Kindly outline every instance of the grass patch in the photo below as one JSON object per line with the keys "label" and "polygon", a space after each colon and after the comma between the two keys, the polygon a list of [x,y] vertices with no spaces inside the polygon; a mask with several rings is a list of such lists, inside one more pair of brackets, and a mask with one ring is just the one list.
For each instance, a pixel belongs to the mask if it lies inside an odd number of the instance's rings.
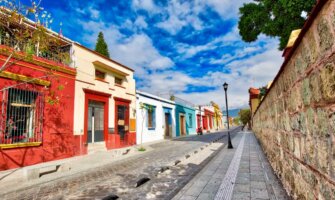
{"label": "grass patch", "polygon": [[147,150],[143,147],[141,147],[137,150],[142,152],[145,151]]}

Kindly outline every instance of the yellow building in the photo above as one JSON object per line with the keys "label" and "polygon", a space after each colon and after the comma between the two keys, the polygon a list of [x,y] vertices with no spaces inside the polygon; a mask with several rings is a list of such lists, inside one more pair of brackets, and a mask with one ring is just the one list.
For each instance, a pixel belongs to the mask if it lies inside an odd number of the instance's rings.
{"label": "yellow building", "polygon": [[72,47],[73,50],[74,64],[77,70],[77,74],[75,82],[75,109],[74,132],[76,136],[80,138],[80,143],[83,153],[88,151],[93,152],[97,150],[118,148],[136,144],[136,104],[135,81],[133,77],[134,71],[128,67],[108,58],[75,42]]}
{"label": "yellow building", "polygon": [[211,103],[214,109],[214,128],[217,129],[223,128],[223,124],[222,121],[223,115],[220,109],[219,105],[212,101]]}
{"label": "yellow building", "polygon": [[251,87],[249,90],[249,103],[252,117],[257,108],[260,102],[259,96],[260,92],[260,90],[259,89],[253,88]]}

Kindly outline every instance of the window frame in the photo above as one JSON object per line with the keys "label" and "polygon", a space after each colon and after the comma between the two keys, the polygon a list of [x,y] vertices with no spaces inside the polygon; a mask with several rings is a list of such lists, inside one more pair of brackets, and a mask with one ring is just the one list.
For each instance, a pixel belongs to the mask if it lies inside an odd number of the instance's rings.
{"label": "window frame", "polygon": [[[98,80],[105,81],[106,77],[106,72],[100,70],[95,68],[95,79]],[[102,77],[99,77],[99,75],[102,75]]]}
{"label": "window frame", "polygon": [[[122,86],[123,84],[123,78],[122,78],[115,76],[114,79],[114,84],[117,85]],[[117,79],[120,80],[120,83],[119,83],[116,81]]]}
{"label": "window frame", "polygon": [[[156,128],[156,108],[155,106],[146,104],[146,123],[148,130],[155,130]],[[151,121],[148,120],[150,120],[149,115],[150,113],[151,115]],[[151,125],[151,126],[148,125],[152,124]]]}
{"label": "window frame", "polygon": [[192,128],[193,128],[193,119],[192,114],[189,113],[188,115],[189,121],[189,127]]}
{"label": "window frame", "polygon": [[30,89],[24,89],[18,88],[12,87],[14,88],[8,88],[1,91],[3,97],[1,106],[0,127],[0,148],[4,149],[9,148],[13,148],[29,146],[38,146],[42,144],[43,130],[43,122],[44,100],[44,94],[38,90]]}

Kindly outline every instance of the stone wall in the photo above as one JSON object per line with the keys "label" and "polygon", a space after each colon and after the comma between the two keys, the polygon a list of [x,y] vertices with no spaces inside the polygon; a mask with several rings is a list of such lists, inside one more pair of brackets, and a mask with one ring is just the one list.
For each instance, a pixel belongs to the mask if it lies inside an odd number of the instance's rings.
{"label": "stone wall", "polygon": [[282,181],[285,188],[296,199],[335,199],[335,40],[335,0],[328,0],[313,19],[310,26],[304,27],[301,41],[298,40],[292,55],[285,63],[267,95],[263,100],[253,119],[254,124],[253,128],[272,166]]}

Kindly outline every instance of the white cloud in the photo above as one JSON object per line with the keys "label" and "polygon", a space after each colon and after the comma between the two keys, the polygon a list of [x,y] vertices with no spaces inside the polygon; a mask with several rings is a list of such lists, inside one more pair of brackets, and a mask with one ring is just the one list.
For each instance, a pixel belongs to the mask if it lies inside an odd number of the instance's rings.
{"label": "white cloud", "polygon": [[[108,45],[110,54],[112,58],[132,68],[136,71],[136,75],[140,76],[145,74],[147,70],[159,70],[168,69],[174,66],[174,62],[169,58],[160,54],[160,53],[154,46],[152,41],[150,37],[143,33],[133,35],[128,37],[119,32],[120,27],[116,26],[112,24],[108,24],[101,22],[87,21],[80,21],[79,24],[84,28],[82,29],[87,30],[83,35],[83,40],[87,43],[94,45],[96,41],[97,35],[101,30],[104,34],[105,39]],[[96,27],[93,29],[90,27]]]}
{"label": "white cloud", "polygon": [[229,0],[206,0],[206,4],[212,8],[214,10],[224,19],[236,18],[238,17],[239,9],[244,3],[247,3],[253,1],[251,0],[233,0],[235,1]]}
{"label": "white cloud", "polygon": [[173,0],[169,1],[168,6],[163,10],[164,15],[168,16],[167,17],[166,19],[156,24],[156,26],[165,30],[171,34],[172,35],[174,35],[178,33],[183,27],[187,26],[191,26],[197,31],[202,30],[204,27],[202,20],[198,16],[202,10],[201,5],[203,4],[199,1],[186,1]]}
{"label": "white cloud", "polygon": [[[281,56],[281,52],[277,50],[278,42],[276,39],[265,38],[267,43],[262,52],[258,52],[259,47],[247,46],[241,50],[237,49],[233,54],[245,54],[256,51],[255,55],[247,58],[237,58],[225,66],[223,66],[221,70],[211,71],[199,78],[194,78],[181,72],[169,71],[151,74],[145,77],[144,78],[148,84],[144,85],[140,89],[148,92],[157,94],[164,93],[173,93],[181,98],[198,105],[203,105],[207,104],[212,100],[220,105],[224,105],[224,93],[222,85],[226,81],[229,85],[228,93],[229,107],[232,108],[240,108],[248,105],[249,97],[248,91],[249,87],[260,87],[265,85],[275,77],[283,60]],[[188,86],[207,87],[214,87],[214,89],[206,92],[194,92],[190,93],[186,92]],[[223,71],[229,69],[231,73],[227,73]]]}
{"label": "white cloud", "polygon": [[153,0],[133,0],[132,3],[133,8],[138,9],[147,10],[145,11],[152,12],[159,12],[160,9],[156,6]]}
{"label": "white cloud", "polygon": [[116,40],[110,48],[112,57],[118,60],[124,61],[123,63],[132,67],[138,72],[142,69],[150,70],[167,69],[173,67],[174,63],[170,58],[161,55],[158,50],[154,47],[151,39],[147,35],[142,33],[143,34],[137,34],[125,39],[117,44]]}
{"label": "white cloud", "polygon": [[144,28],[144,29],[148,27],[148,26],[147,22],[146,22],[144,17],[142,16],[138,16],[140,17],[137,17],[136,21],[135,19],[134,25],[138,26],[139,27]]}
{"label": "white cloud", "polygon": [[167,93],[176,93],[180,91],[184,91],[186,90],[188,85],[196,85],[199,81],[181,72],[171,70],[167,70],[167,71],[156,73],[158,72],[156,72],[144,77],[142,77],[145,81],[144,80],[144,85],[139,89],[145,91],[155,94]]}

